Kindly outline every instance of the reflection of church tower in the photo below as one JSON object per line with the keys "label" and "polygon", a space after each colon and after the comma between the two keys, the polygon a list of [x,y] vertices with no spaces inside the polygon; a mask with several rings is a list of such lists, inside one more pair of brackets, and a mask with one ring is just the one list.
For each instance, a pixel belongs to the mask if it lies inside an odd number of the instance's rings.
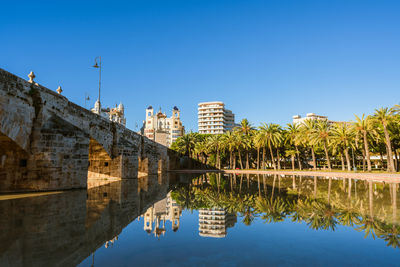
{"label": "reflection of church tower", "polygon": [[157,202],[149,208],[147,210],[141,217],[144,217],[144,229],[149,235],[152,231],[156,237],[158,237],[165,234],[166,231],[165,224],[167,220],[171,221],[172,229],[175,233],[179,229],[179,225],[180,217],[182,212],[182,208],[171,198],[171,193],[168,193],[166,198]]}
{"label": "reflection of church tower", "polygon": [[144,217],[144,230],[148,233],[150,234],[152,230],[153,222],[154,218],[153,217],[154,212],[153,214],[154,207],[153,206],[149,208],[148,208],[144,215],[141,216]]}
{"label": "reflection of church tower", "polygon": [[236,215],[237,214],[229,213],[223,208],[212,208],[210,209],[199,209],[199,235],[203,237],[212,237],[221,238],[227,236],[227,228],[234,226],[237,220]]}
{"label": "reflection of church tower", "polygon": [[170,193],[167,196],[167,216],[170,221],[171,221],[172,225],[172,229],[175,233],[179,228],[180,218],[182,212],[182,208],[175,202],[177,201],[172,200]]}

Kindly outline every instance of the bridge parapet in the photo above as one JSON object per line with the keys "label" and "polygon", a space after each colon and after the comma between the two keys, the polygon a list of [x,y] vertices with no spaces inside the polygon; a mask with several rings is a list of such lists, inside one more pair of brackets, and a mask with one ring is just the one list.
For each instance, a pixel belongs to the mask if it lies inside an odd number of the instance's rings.
{"label": "bridge parapet", "polygon": [[70,101],[65,97],[45,87],[35,83],[31,83],[0,68],[0,192],[59,190],[61,189],[86,188],[88,176],[95,179],[113,178],[126,179],[138,177],[138,169],[148,174],[153,174],[167,170],[170,166],[170,153],[168,148],[157,143],[128,129],[122,125],[108,120]]}

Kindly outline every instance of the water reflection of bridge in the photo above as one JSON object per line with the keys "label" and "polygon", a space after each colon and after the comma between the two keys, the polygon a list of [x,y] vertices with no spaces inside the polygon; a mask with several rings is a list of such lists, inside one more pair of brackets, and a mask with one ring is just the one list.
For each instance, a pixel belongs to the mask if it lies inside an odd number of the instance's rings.
{"label": "water reflection of bridge", "polygon": [[8,215],[0,217],[0,266],[70,266],[77,265],[94,251],[110,240],[114,240],[127,225],[137,218],[156,202],[166,197],[171,184],[178,178],[168,175],[156,175],[133,180],[123,180],[105,184],[89,184],[89,190],[69,191],[57,194],[0,201],[0,213]]}

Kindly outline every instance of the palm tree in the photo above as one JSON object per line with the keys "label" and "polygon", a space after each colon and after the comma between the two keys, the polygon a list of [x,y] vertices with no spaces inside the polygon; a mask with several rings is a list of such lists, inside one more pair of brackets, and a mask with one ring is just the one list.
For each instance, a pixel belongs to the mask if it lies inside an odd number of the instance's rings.
{"label": "palm tree", "polygon": [[291,157],[292,169],[293,170],[295,170],[295,157],[297,154],[296,150],[286,150],[285,152],[286,156],[290,156]]}
{"label": "palm tree", "polygon": [[391,122],[394,111],[393,109],[388,109],[386,106],[385,108],[375,109],[375,113],[374,113],[373,117],[375,121],[376,122],[383,126],[383,129],[385,140],[387,152],[388,171],[392,172],[396,171],[394,169],[394,163],[393,158],[392,147],[390,138],[389,133],[387,128],[389,123]]}
{"label": "palm tree", "polygon": [[366,118],[364,113],[361,118],[356,115],[355,114],[356,120],[356,122],[354,122],[355,129],[357,133],[362,134],[363,138],[364,148],[365,153],[367,162],[367,170],[370,171],[372,170],[371,164],[369,147],[367,135],[371,132],[371,128],[372,126],[371,122],[371,118],[372,117],[368,116]]}
{"label": "palm tree", "polygon": [[302,138],[305,142],[310,148],[313,162],[313,168],[315,171],[317,166],[316,163],[316,159],[315,155],[314,144],[312,138],[313,132],[315,131],[316,125],[316,121],[311,119],[306,119],[301,125],[302,134]]}
{"label": "palm tree", "polygon": [[291,123],[287,124],[287,136],[286,141],[293,145],[294,145],[296,152],[298,163],[299,169],[302,170],[302,167],[300,155],[298,147],[300,145],[301,137],[300,125],[294,123],[290,124]]}
{"label": "palm tree", "polygon": [[241,123],[239,124],[241,125],[235,128],[237,129],[244,135],[250,135],[250,133],[253,129],[253,128],[250,122],[246,119],[242,119]]}
{"label": "palm tree", "polygon": [[222,138],[229,152],[230,156],[229,166],[232,170],[233,162],[233,152],[236,147],[237,139],[237,138],[236,134],[232,131],[229,131],[225,133]]}
{"label": "palm tree", "polygon": [[208,143],[206,139],[204,139],[201,141],[196,142],[194,150],[195,150],[197,154],[201,155],[202,160],[200,161],[204,164],[207,164],[208,155],[210,151],[210,149],[208,145]]}
{"label": "palm tree", "polygon": [[220,153],[222,149],[222,144],[223,144],[222,140],[221,135],[213,135],[208,138],[208,144],[216,154],[216,167],[220,169],[221,168],[221,164]]}
{"label": "palm tree", "polygon": [[351,171],[350,157],[349,156],[348,149],[354,138],[353,131],[352,127],[350,126],[346,123],[336,123],[332,129],[332,141],[342,146],[346,159],[348,171]]}
{"label": "palm tree", "polygon": [[316,127],[314,131],[313,132],[313,136],[312,136],[314,144],[315,143],[317,143],[322,145],[324,149],[326,159],[329,171],[330,169],[331,171],[331,164],[328,151],[328,146],[331,140],[332,135],[331,134],[331,127],[327,120],[321,120],[316,123]]}
{"label": "palm tree", "polygon": [[241,153],[243,149],[246,149],[247,145],[246,143],[245,136],[240,133],[239,131],[235,131],[236,139],[235,147],[238,152],[239,158],[239,163],[242,170],[243,168],[242,153]]}
{"label": "palm tree", "polygon": [[282,136],[280,130],[280,126],[277,124],[272,124],[274,123],[267,124],[265,123],[260,126],[261,133],[262,132],[265,137],[266,143],[270,151],[271,160],[274,170],[276,170],[276,168],[272,147],[281,140]]}
{"label": "palm tree", "polygon": [[263,157],[262,159],[264,163],[265,151],[265,145],[266,145],[264,136],[262,132],[261,131],[257,131],[253,136],[253,142],[257,150],[257,170],[259,169],[260,163],[259,165],[260,157],[260,149],[263,148]]}
{"label": "palm tree", "polygon": [[240,126],[236,127],[235,130],[245,136],[246,137],[241,140],[243,141],[242,146],[243,147],[245,152],[246,152],[246,167],[248,170],[249,166],[249,157],[250,149],[252,145],[251,142],[252,140],[248,138],[251,134],[254,129],[251,124],[247,119],[242,119]]}
{"label": "palm tree", "polygon": [[192,152],[194,148],[195,143],[195,139],[196,133],[191,133],[193,132],[186,134],[180,138],[183,138],[181,139],[185,148],[185,155],[190,157],[191,155],[192,157]]}

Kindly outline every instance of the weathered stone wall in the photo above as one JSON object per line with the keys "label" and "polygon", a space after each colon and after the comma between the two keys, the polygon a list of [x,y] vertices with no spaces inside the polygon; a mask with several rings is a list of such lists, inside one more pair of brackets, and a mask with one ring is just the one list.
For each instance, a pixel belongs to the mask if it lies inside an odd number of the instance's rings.
{"label": "weathered stone wall", "polygon": [[138,177],[138,170],[146,175],[156,174],[178,166],[177,161],[178,154],[170,153],[169,149],[132,131],[117,123],[112,122],[73,103],[69,102],[67,98],[37,84],[28,82],[18,77],[0,69],[0,192],[23,191],[53,190],[77,188],[86,188],[88,175],[94,179],[114,178],[127,179]]}

